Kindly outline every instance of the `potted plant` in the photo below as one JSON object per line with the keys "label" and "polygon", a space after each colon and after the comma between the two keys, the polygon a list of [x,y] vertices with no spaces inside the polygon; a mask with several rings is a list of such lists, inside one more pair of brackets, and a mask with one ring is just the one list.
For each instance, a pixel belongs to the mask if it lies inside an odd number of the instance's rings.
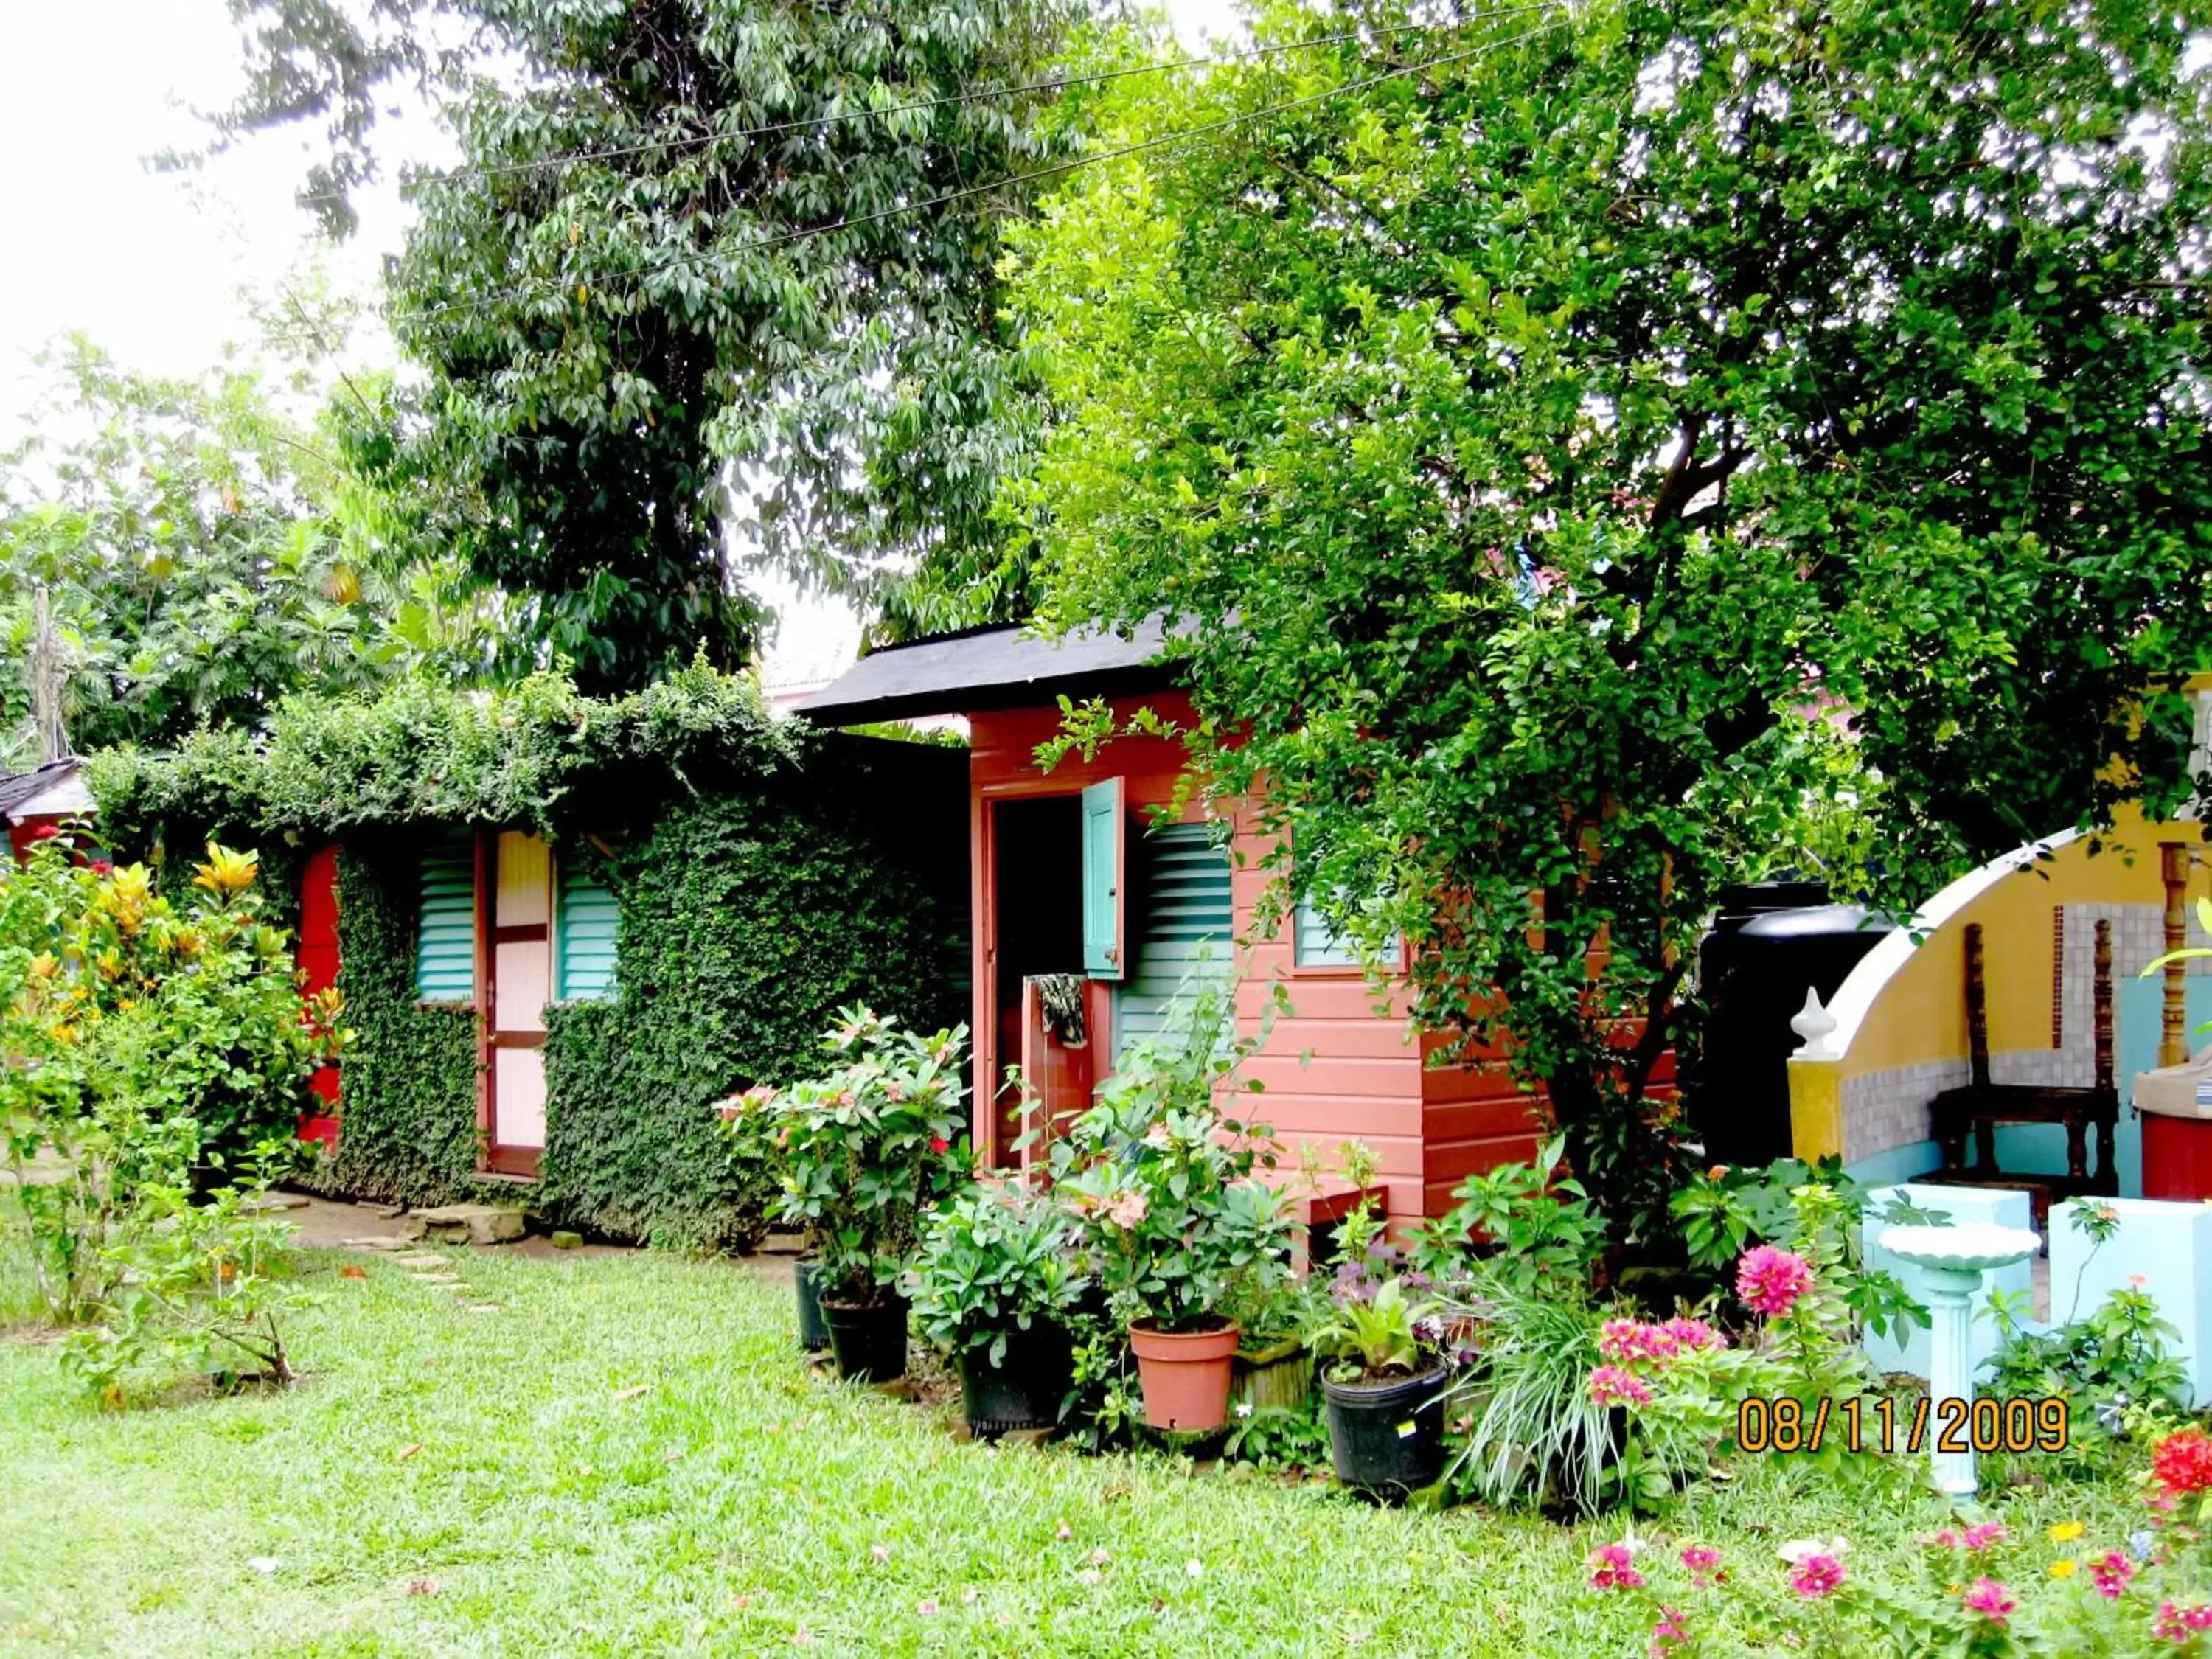
{"label": "potted plant", "polygon": [[1281,1197],[1255,1174],[1274,1159],[1267,1132],[1222,1115],[1214,1101],[1257,1040],[1235,1037],[1228,988],[1218,981],[1202,981],[1182,999],[1165,1039],[1133,1044],[1050,1153],[1057,1190],[1080,1222],[1110,1308],[1127,1324],[1150,1426],[1189,1433],[1224,1427],[1239,1328],[1226,1310],[1233,1297],[1264,1291],[1287,1274],[1289,1227]]}
{"label": "potted plant", "polygon": [[[786,1165],[775,1108],[780,1095],[769,1085],[757,1085],[714,1103],[714,1109],[728,1133],[729,1158],[732,1167],[768,1171],[775,1189],[781,1191]],[[828,1330],[821,1311],[819,1291],[819,1238],[811,1229],[802,1231],[802,1252],[793,1267],[798,1334],[802,1351],[811,1354],[829,1347]]]}
{"label": "potted plant", "polygon": [[970,1164],[965,1138],[964,1027],[926,1036],[857,1006],[841,1012],[824,1047],[842,1063],[765,1103],[765,1128],[781,1164],[781,1216],[805,1231],[817,1243],[815,1283],[833,1357],[841,1376],[868,1382],[892,1381],[905,1372],[908,1306],[896,1287],[915,1249],[921,1212],[969,1178]]}
{"label": "potted plant", "polygon": [[927,1337],[951,1352],[961,1380],[963,1413],[971,1432],[979,1437],[1054,1425],[1073,1386],[1073,1343],[1067,1323],[1089,1286],[1074,1220],[1051,1196],[1016,1184],[979,1183],[950,1199],[925,1217],[920,1255],[908,1281],[917,1321]]}
{"label": "potted plant", "polygon": [[1343,1222],[1340,1237],[1345,1254],[1332,1285],[1328,1312],[1310,1334],[1310,1345],[1321,1358],[1324,1402],[1336,1476],[1346,1486],[1375,1494],[1402,1494],[1435,1485],[1444,1471],[1443,1398],[1451,1376],[1444,1345],[1448,1326],[1442,1308],[1426,1298],[1425,1276],[1400,1271],[1370,1206],[1364,1204]]}

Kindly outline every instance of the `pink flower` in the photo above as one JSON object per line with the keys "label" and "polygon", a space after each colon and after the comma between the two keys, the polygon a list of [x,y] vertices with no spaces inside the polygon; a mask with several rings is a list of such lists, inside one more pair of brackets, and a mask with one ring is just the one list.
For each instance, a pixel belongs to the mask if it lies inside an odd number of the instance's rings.
{"label": "pink flower", "polygon": [[1605,1365],[1595,1369],[1589,1376],[1589,1389],[1593,1401],[1601,1406],[1610,1406],[1617,1402],[1643,1405],[1650,1403],[1653,1396],[1650,1388],[1641,1380],[1615,1366]]}
{"label": "pink flower", "polygon": [[1136,1190],[1129,1190],[1119,1194],[1106,1206],[1105,1214],[1116,1226],[1131,1230],[1144,1219],[1148,1211],[1148,1201],[1145,1193]]}
{"label": "pink flower", "polygon": [[1721,1557],[1717,1548],[1703,1545],[1692,1545],[1683,1548],[1680,1553],[1680,1559],[1685,1568],[1690,1571],[1697,1583],[1702,1588],[1711,1577],[1717,1577]]}
{"label": "pink flower", "polygon": [[2120,1552],[2111,1552],[2091,1564],[2091,1574],[2098,1593],[2108,1599],[2118,1599],[2124,1594],[2137,1569]]}
{"label": "pink flower", "polygon": [[1646,1648],[1652,1659],[1661,1659],[1677,1647],[1687,1646],[1690,1638],[1681,1621],[1683,1615],[1676,1610],[1663,1606],[1659,1609],[1657,1619]]}
{"label": "pink flower", "polygon": [[1811,1600],[1825,1597],[1840,1587],[1846,1577],[1839,1559],[1848,1547],[1842,1538],[1825,1543],[1817,1539],[1795,1540],[1782,1547],[1779,1554],[1792,1567],[1788,1577],[1791,1588],[1802,1599]]}
{"label": "pink flower", "polygon": [[1772,1319],[1786,1316],[1813,1284],[1811,1267],[1798,1255],[1771,1245],[1761,1245],[1746,1252],[1740,1261],[1736,1291],[1746,1306]]}
{"label": "pink flower", "polygon": [[1663,1328],[1630,1319],[1616,1319],[1605,1322],[1601,1328],[1599,1345],[1601,1352],[1609,1359],[1626,1363],[1645,1361],[1662,1366],[1679,1351],[1680,1342]]}
{"label": "pink flower", "polygon": [[2017,1600],[2000,1583],[1984,1575],[1977,1578],[1966,1593],[1963,1602],[1966,1608],[1996,1624],[2002,1624],[2017,1607]]}
{"label": "pink flower", "polygon": [[1924,1547],[1954,1549],[1960,1547],[1963,1540],[1958,1530],[1946,1527],[1932,1534],[1918,1534],[1917,1541]]}
{"label": "pink flower", "polygon": [[1633,1549],[1625,1542],[1602,1546],[1590,1553],[1587,1559],[1592,1570],[1590,1582],[1592,1587],[1603,1589],[1638,1588],[1644,1583],[1642,1575],[1633,1565]]}
{"label": "pink flower", "polygon": [[1964,1533],[1961,1540],[1965,1548],[1970,1553],[1980,1553],[2005,1540],[2008,1534],[2007,1527],[2002,1522],[1987,1522],[1968,1527]]}
{"label": "pink flower", "polygon": [[2212,1604],[2178,1604],[2170,1599],[2161,1603],[2154,1628],[2154,1636],[2179,1646],[2192,1642],[2197,1635],[2212,1627]]}
{"label": "pink flower", "polygon": [[1726,1346],[1725,1338],[1705,1322],[1693,1318],[1676,1317],[1668,1321],[1657,1328],[1674,1339],[1678,1349],[1717,1349]]}

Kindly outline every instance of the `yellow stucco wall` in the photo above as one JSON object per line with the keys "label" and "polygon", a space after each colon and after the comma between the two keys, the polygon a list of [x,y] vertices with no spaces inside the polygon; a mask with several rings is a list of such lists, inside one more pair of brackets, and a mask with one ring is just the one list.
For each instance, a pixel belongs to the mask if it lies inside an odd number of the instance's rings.
{"label": "yellow stucco wall", "polygon": [[[2058,848],[2047,859],[2002,878],[1925,938],[1873,1003],[1841,1059],[1838,1075],[1850,1078],[1966,1054],[1968,1046],[1964,997],[1964,927],[1971,922],[1983,926],[1990,1048],[1996,1053],[2049,1046],[2054,992],[2053,908],[2059,905],[2108,903],[2164,904],[2158,843],[2170,839],[2199,843],[2203,826],[2193,823],[2148,824],[2137,817],[2118,825],[2094,845],[2086,836]],[[2191,884],[2192,896],[2206,890],[2201,872]]]}

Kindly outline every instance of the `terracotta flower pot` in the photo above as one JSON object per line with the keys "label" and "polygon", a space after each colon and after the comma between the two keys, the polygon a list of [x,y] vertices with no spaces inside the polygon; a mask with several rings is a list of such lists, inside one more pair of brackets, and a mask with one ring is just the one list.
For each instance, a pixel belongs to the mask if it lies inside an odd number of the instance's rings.
{"label": "terracotta flower pot", "polygon": [[1147,1425],[1183,1433],[1218,1431],[1227,1424],[1230,1386],[1239,1330],[1235,1322],[1224,1321],[1217,1328],[1169,1333],[1147,1319],[1133,1322],[1129,1328],[1129,1341],[1137,1358]]}

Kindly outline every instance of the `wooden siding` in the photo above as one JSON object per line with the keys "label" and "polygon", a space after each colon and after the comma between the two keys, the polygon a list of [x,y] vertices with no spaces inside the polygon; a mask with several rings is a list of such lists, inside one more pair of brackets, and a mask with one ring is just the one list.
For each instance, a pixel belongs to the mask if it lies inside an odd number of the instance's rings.
{"label": "wooden siding", "polygon": [[[1413,1030],[1403,985],[1374,987],[1358,966],[1296,961],[1288,923],[1270,937],[1254,939],[1257,907],[1268,882],[1267,843],[1241,810],[1232,814],[1229,895],[1241,966],[1237,996],[1240,1030],[1256,1034],[1277,984],[1289,994],[1291,1011],[1274,1015],[1265,1047],[1246,1069],[1265,1088],[1238,1101],[1239,1114],[1270,1124],[1290,1150],[1284,1177],[1294,1177],[1299,1142],[1310,1143],[1326,1165],[1335,1166],[1342,1142],[1357,1138],[1377,1153],[1392,1219],[1401,1223],[1449,1208],[1451,1190],[1470,1174],[1533,1152],[1539,1137],[1534,1107],[1496,1061],[1474,1068],[1428,1066],[1437,1042]],[[1037,770],[1033,751],[1059,729],[1058,710],[1041,708],[971,714],[971,833],[977,1100],[987,1101],[1006,1060],[995,1054],[995,992],[989,947],[994,931],[990,803],[1002,799],[1075,793],[1110,775],[1122,777],[1133,866],[1145,855],[1145,830],[1175,797],[1184,753],[1175,742],[1148,737],[1117,738],[1088,762],[1073,755],[1049,775]],[[1119,715],[1148,706],[1172,721],[1190,718],[1189,704],[1179,693],[1113,700]],[[1121,998],[1152,994],[1141,969]],[[1182,823],[1199,823],[1199,807],[1181,808]],[[1146,921],[1134,915],[1129,928],[1141,937]],[[979,1145],[985,1113],[977,1109]]]}

